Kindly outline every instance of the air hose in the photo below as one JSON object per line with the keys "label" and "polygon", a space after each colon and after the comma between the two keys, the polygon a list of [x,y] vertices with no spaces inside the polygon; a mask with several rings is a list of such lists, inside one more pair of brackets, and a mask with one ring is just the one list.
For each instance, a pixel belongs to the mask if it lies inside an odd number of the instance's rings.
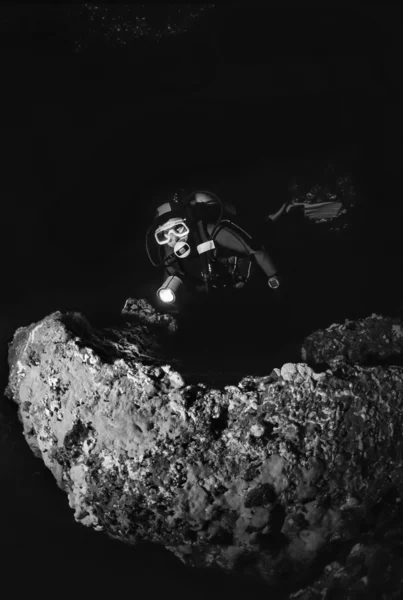
{"label": "air hose", "polygon": [[151,225],[146,234],[146,252],[149,259],[153,267],[158,267],[162,266],[163,262],[164,262],[162,258],[161,259],[159,263],[155,262],[152,257],[151,254],[149,247],[149,238],[153,225]]}

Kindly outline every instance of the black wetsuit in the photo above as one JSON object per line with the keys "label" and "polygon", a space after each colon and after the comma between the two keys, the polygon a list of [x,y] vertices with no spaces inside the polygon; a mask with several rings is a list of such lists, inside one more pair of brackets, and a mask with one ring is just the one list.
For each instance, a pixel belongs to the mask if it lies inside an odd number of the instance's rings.
{"label": "black wetsuit", "polygon": [[[210,223],[205,226],[206,233],[210,237],[212,233],[215,248],[208,258],[209,268],[209,284],[213,287],[241,287],[249,278],[253,270],[260,270],[266,281],[277,272],[277,268],[266,249],[255,244],[250,235],[232,221],[225,219],[216,228]],[[205,258],[197,252],[197,245],[190,234],[188,241],[191,248],[191,254],[186,258],[177,258],[170,247],[165,246],[166,257],[169,261],[165,268],[165,277],[172,275],[178,275],[187,287],[196,291],[200,291],[205,288],[205,280],[202,273],[205,269]]]}

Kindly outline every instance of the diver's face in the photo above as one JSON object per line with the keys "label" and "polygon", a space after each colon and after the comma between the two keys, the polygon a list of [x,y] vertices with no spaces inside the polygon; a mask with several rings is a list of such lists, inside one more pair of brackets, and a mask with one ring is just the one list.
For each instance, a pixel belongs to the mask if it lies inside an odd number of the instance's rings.
{"label": "diver's face", "polygon": [[188,235],[187,235],[184,237],[180,237],[176,235],[173,231],[170,231],[169,234],[168,241],[167,243],[169,247],[173,248],[179,240],[186,241],[188,240]]}

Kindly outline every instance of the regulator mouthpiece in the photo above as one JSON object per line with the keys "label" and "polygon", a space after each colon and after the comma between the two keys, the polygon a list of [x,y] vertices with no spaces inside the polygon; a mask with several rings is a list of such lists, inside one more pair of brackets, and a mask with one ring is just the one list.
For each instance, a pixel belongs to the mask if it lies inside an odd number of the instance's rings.
{"label": "regulator mouthpiece", "polygon": [[184,241],[179,241],[175,244],[174,249],[174,251],[175,255],[179,258],[185,258],[189,256],[191,251],[190,247],[188,243]]}
{"label": "regulator mouthpiece", "polygon": [[160,301],[166,304],[170,304],[176,301],[178,291],[183,284],[181,279],[176,276],[169,276],[165,281],[163,285],[158,289],[157,294]]}

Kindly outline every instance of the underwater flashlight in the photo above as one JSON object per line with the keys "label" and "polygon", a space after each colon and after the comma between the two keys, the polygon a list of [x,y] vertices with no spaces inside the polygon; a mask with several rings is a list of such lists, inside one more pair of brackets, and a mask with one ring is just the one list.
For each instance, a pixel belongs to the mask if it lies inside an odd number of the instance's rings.
{"label": "underwater flashlight", "polygon": [[158,289],[157,294],[159,299],[164,303],[171,303],[175,302],[179,288],[183,285],[182,281],[179,277],[175,276],[169,276],[165,281],[163,285]]}
{"label": "underwater flashlight", "polygon": [[173,291],[168,288],[169,289],[163,289],[158,292],[160,300],[165,303],[171,303],[175,301],[175,295]]}

